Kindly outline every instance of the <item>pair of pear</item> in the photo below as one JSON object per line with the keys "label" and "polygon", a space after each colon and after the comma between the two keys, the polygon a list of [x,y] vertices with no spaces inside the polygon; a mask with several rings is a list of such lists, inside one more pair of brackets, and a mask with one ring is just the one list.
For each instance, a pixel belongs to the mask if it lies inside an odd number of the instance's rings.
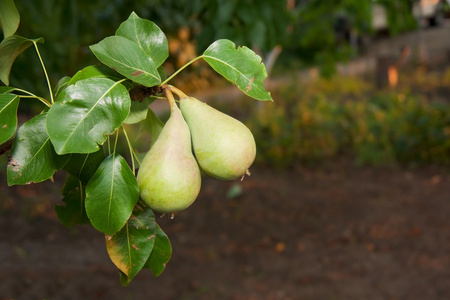
{"label": "pair of pear", "polygon": [[[183,210],[192,204],[198,196],[201,184],[201,176],[199,166],[207,174],[215,178],[223,180],[232,180],[244,175],[256,157],[256,147],[253,135],[247,127],[239,121],[192,97],[181,97],[179,109],[172,97],[168,97],[171,114],[156,141],[142,162],[137,178],[141,198],[154,210],[163,213],[170,213]],[[195,158],[192,152],[193,147]]]}

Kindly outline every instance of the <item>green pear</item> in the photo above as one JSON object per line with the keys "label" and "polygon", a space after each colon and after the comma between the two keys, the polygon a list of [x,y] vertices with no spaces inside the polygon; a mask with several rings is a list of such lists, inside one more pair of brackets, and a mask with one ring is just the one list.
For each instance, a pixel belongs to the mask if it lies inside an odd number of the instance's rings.
{"label": "green pear", "polygon": [[191,138],[189,128],[184,119],[172,96],[168,97],[171,108],[171,114],[154,144],[144,158],[141,165],[138,173],[137,180],[141,198],[155,211],[163,213],[170,213],[180,211],[191,205],[195,200],[200,190],[201,182],[201,175],[199,167],[195,158],[192,153]]}
{"label": "green pear", "polygon": [[202,170],[212,177],[223,180],[232,180],[242,176],[248,172],[248,169],[254,161],[256,154],[256,147],[254,138],[250,130],[241,122],[231,117],[192,97],[182,97],[180,107],[183,115],[191,131],[193,147],[196,158]]}

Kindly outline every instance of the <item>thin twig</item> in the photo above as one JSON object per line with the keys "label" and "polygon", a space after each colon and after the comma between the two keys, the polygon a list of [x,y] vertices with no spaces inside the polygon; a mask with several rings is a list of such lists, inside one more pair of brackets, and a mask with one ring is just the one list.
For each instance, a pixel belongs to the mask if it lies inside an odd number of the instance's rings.
{"label": "thin twig", "polygon": [[146,98],[151,96],[155,96],[160,94],[163,92],[163,88],[160,86],[147,87],[145,86],[139,85],[134,87],[129,91],[130,97],[132,101],[137,101],[141,102],[142,101]]}

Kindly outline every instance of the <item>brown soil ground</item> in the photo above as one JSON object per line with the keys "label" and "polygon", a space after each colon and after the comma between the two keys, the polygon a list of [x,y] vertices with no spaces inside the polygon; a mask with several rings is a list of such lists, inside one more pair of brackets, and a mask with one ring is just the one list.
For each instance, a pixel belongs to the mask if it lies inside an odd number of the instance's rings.
{"label": "brown soil ground", "polygon": [[195,204],[172,219],[161,218],[159,222],[171,239],[174,252],[165,272],[155,279],[149,270],[142,270],[126,289],[120,285],[118,271],[108,258],[103,235],[87,225],[68,230],[59,223],[53,209],[54,204],[60,201],[59,184],[48,183],[18,187],[6,188],[4,173],[0,181],[0,299],[139,299],[240,299],[377,300],[438,300],[450,299],[450,175],[435,168],[413,169],[356,167],[347,163],[335,163],[320,168],[283,171],[268,169],[253,169],[253,175],[241,182],[242,194],[232,199],[225,197],[231,187],[240,182],[222,182],[205,177],[201,193]]}

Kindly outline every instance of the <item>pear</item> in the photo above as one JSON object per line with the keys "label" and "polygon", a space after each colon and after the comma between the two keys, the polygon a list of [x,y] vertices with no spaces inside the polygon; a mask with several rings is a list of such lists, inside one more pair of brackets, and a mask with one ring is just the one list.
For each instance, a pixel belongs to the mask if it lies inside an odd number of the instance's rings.
{"label": "pear", "polygon": [[202,170],[212,177],[223,180],[232,180],[242,176],[247,173],[248,175],[248,169],[254,161],[256,154],[256,147],[254,138],[250,130],[241,122],[231,117],[192,97],[182,97],[180,103],[180,108],[185,119],[191,131],[193,147],[196,158]]}
{"label": "pear", "polygon": [[141,165],[138,173],[137,180],[141,198],[155,211],[163,213],[171,213],[183,210],[192,204],[195,200],[200,190],[201,182],[201,175],[199,167],[195,158],[192,153],[191,138],[189,128],[174,100],[170,90],[166,95],[169,101],[171,114],[154,144],[144,158]]}

